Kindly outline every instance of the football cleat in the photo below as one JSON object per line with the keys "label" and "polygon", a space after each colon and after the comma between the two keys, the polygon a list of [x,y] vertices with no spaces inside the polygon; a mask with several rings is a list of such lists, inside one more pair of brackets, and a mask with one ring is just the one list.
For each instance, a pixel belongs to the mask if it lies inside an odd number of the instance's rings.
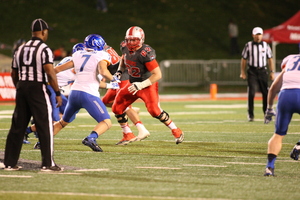
{"label": "football cleat", "polygon": [[274,168],[268,167],[265,169],[265,173],[264,176],[275,176],[274,172]]}
{"label": "football cleat", "polygon": [[82,144],[83,144],[89,147],[94,151],[97,152],[103,152],[103,151],[100,146],[99,146],[94,138],[89,138],[87,137],[82,140]]}
{"label": "football cleat", "polygon": [[295,160],[298,160],[299,159],[300,149],[300,141],[296,143],[296,144],[293,148],[290,154],[290,157]]}
{"label": "football cleat", "polygon": [[28,137],[29,133],[25,132],[24,139],[23,140],[23,144],[30,144],[29,140],[28,142],[29,135]]}
{"label": "football cleat", "polygon": [[40,142],[38,142],[34,145],[33,149],[40,149],[41,147],[40,146]]}
{"label": "football cleat", "polygon": [[176,145],[177,144],[182,143],[184,139],[184,133],[178,128],[174,129],[172,129],[172,134],[175,138]]}
{"label": "football cleat", "polygon": [[149,131],[145,130],[139,132],[137,137],[136,140],[136,141],[140,141],[145,139],[149,137],[150,135]]}
{"label": "football cleat", "polygon": [[115,144],[118,145],[126,145],[137,140],[137,137],[132,133],[123,133],[123,137],[122,140]]}

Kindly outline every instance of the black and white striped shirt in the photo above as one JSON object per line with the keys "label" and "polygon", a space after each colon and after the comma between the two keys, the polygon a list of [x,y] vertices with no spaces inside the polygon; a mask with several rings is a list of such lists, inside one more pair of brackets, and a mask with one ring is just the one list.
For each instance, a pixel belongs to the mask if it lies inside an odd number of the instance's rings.
{"label": "black and white striped shirt", "polygon": [[19,73],[19,81],[28,81],[41,82],[46,83],[47,81],[47,76],[44,70],[43,66],[44,64],[53,63],[53,52],[40,38],[34,37],[33,38],[18,48],[14,55],[12,66],[13,69],[18,69]]}
{"label": "black and white striped shirt", "polygon": [[267,59],[272,58],[272,52],[270,47],[267,43],[263,41],[259,43],[253,42],[255,41],[251,41],[247,43],[246,44],[242,52],[242,58],[249,60],[247,62],[249,66],[254,67],[259,67],[257,68],[266,67],[267,65]]}

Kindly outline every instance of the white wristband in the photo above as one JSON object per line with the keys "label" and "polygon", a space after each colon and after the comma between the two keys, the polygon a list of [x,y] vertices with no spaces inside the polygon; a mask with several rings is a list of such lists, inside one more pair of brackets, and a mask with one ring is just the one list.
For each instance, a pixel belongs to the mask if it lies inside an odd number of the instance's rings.
{"label": "white wristband", "polygon": [[142,82],[141,83],[141,87],[144,88],[148,87],[148,86],[152,85],[151,81],[148,79],[147,79]]}

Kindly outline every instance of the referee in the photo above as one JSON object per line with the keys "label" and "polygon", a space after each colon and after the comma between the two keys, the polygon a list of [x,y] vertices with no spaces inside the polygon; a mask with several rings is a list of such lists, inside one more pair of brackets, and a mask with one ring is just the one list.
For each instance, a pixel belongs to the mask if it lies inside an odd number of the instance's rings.
{"label": "referee", "polygon": [[[262,41],[263,29],[259,27],[255,27],[252,32],[253,41],[250,41],[246,43],[244,48],[242,52],[241,65],[241,71],[240,78],[245,79],[248,77],[247,81],[248,85],[248,121],[252,122],[254,119],[254,100],[256,89],[257,85],[262,94],[263,100],[263,112],[264,114],[267,108],[268,84],[268,71],[266,66],[268,65],[270,72],[270,79],[274,81],[274,66],[272,56],[272,52],[270,46],[266,42]],[[247,77],[246,74],[246,66],[248,66],[247,73]]]}
{"label": "referee", "polygon": [[21,167],[17,165],[24,138],[25,131],[31,117],[34,119],[40,142],[42,159],[42,166],[41,171],[61,171],[61,168],[56,165],[53,159],[53,133],[52,110],[50,99],[46,87],[48,83],[53,87],[56,92],[56,96],[57,106],[61,106],[62,102],[53,65],[53,54],[51,50],[44,42],[47,41],[49,28],[47,23],[41,19],[35,19],[32,23],[31,27],[32,31],[32,39],[19,47],[15,52],[13,59],[11,76],[16,88],[16,104],[12,119],[12,123],[9,132],[7,136],[4,161],[5,169],[11,171],[20,169]]}

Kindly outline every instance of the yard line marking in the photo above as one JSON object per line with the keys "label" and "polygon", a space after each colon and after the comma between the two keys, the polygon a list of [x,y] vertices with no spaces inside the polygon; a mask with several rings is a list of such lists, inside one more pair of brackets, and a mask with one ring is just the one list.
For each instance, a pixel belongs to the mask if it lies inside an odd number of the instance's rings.
{"label": "yard line marking", "polygon": [[78,170],[73,170],[75,171],[82,172],[95,171],[109,171],[109,169],[80,169]]}
{"label": "yard line marking", "polygon": [[32,176],[20,175],[0,175],[0,177],[4,177],[13,178],[32,178]]}
{"label": "yard line marking", "polygon": [[195,164],[183,164],[183,166],[193,166],[206,167],[228,167],[225,165],[209,165]]}
{"label": "yard line marking", "polygon": [[248,165],[267,165],[264,163],[254,163],[240,162],[226,162],[224,163],[231,164],[235,164]]}
{"label": "yard line marking", "polygon": [[144,198],[151,199],[165,199],[184,200],[229,200],[231,199],[219,198],[198,198],[186,197],[182,197],[162,196],[152,196],[132,195],[127,195],[109,194],[105,194],[89,193],[85,193],[65,192],[48,192],[30,191],[0,191],[0,193],[5,194],[32,194],[51,195],[57,195],[62,196],[60,195],[69,196],[82,196],[101,197],[106,197],[123,198],[146,199]]}
{"label": "yard line marking", "polygon": [[[211,105],[207,105],[201,104],[203,105],[185,105],[186,108],[247,108],[247,104],[233,104],[227,105],[223,104],[215,105],[217,104]],[[258,107],[262,107],[262,105],[260,104],[256,104],[253,106]]]}
{"label": "yard line marking", "polygon": [[180,169],[182,168],[177,168],[163,167],[136,167],[134,168],[145,169]]}

